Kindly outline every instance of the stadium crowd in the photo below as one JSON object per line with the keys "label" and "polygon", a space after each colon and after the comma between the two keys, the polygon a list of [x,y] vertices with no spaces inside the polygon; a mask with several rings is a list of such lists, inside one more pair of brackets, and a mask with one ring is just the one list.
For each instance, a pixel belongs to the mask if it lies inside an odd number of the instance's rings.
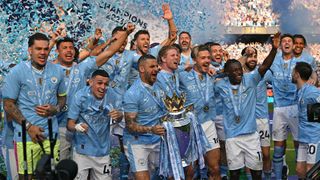
{"label": "stadium crowd", "polygon": [[278,22],[279,15],[276,14],[272,11],[271,0],[263,0],[259,1],[253,0],[226,0],[225,3],[225,14],[223,22],[224,25],[229,26],[264,26],[262,27],[269,26],[274,26],[279,25]]}

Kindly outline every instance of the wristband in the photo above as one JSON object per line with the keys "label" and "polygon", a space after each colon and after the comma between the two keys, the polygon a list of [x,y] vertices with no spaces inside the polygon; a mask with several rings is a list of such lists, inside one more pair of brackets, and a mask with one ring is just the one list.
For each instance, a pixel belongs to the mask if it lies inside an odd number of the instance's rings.
{"label": "wristband", "polygon": [[76,131],[84,133],[83,132],[86,130],[80,125],[83,123],[78,123],[78,125],[77,123],[75,127]]}
{"label": "wristband", "polygon": [[28,131],[32,125],[32,123],[26,120],[24,121],[26,121],[25,128],[26,126],[26,131]]}
{"label": "wristband", "polygon": [[152,126],[148,129],[148,133],[152,134],[153,133],[152,130],[153,126]]}

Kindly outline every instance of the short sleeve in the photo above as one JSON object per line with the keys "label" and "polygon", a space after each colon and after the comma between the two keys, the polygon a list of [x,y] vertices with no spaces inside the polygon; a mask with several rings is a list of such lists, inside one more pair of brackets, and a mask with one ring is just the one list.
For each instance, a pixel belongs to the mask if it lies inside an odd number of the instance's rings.
{"label": "short sleeve", "polygon": [[124,96],[123,103],[123,107],[125,112],[138,112],[138,106],[139,98],[137,94],[133,94],[132,91],[127,91]]}
{"label": "short sleeve", "polygon": [[155,57],[159,56],[158,55],[158,53],[162,47],[161,45],[158,45],[150,49],[150,54],[154,56]]}
{"label": "short sleeve", "polygon": [[3,99],[14,99],[14,100],[18,99],[18,98],[20,91],[20,84],[19,74],[16,68],[15,68],[5,77],[4,84],[2,91]]}
{"label": "short sleeve", "polygon": [[68,119],[72,119],[77,121],[79,117],[81,108],[81,95],[79,91],[72,100],[72,102],[70,104],[68,112]]}
{"label": "short sleeve", "polygon": [[93,71],[99,69],[99,68],[96,63],[96,57],[89,57],[87,58],[83,61],[78,64],[78,67],[81,73],[84,74],[85,77],[89,77]]}
{"label": "short sleeve", "polygon": [[248,77],[248,81],[250,81],[247,83],[254,85],[252,86],[257,86],[261,79],[261,76],[258,70],[259,69],[255,69],[253,73],[249,73],[245,74],[249,76],[246,77]]}

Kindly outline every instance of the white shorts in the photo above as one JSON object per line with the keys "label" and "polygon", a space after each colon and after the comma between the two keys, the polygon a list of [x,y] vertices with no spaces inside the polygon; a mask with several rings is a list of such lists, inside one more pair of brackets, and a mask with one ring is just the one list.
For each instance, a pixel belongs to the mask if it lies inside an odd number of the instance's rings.
{"label": "white shorts", "polygon": [[131,167],[132,172],[137,172],[146,171],[156,168],[154,167],[159,167],[159,165],[160,141],[159,143],[151,144],[130,144],[124,145],[124,150],[130,164],[130,169]]}
{"label": "white shorts", "polygon": [[262,170],[263,163],[262,162],[262,156],[260,143],[259,139],[259,135],[256,131],[255,133],[237,136],[237,137],[227,139],[226,142],[226,152],[229,170],[235,170],[240,169],[246,166],[247,167],[253,170]]}
{"label": "white shorts", "polygon": [[218,115],[220,116],[216,116],[215,121],[214,119],[216,129],[217,131],[217,133],[219,140],[225,141],[225,135],[223,121],[223,115]]}
{"label": "white shorts", "polygon": [[316,144],[308,143],[299,143],[298,153],[297,160],[299,162],[307,162],[307,164],[313,164],[317,163],[320,159],[320,143]]}
{"label": "white shorts", "polygon": [[88,175],[90,169],[90,179],[99,180],[112,180],[111,167],[110,159],[109,155],[101,157],[96,157],[79,154],[74,150],[73,156],[73,160],[77,163],[78,167],[78,173],[76,179],[79,180],[87,180]]}
{"label": "white shorts", "polygon": [[295,141],[298,141],[298,109],[297,105],[290,105],[292,106],[280,107],[275,107],[274,110],[273,123],[273,127],[272,136],[274,141],[283,141],[287,139],[288,129],[289,128]]}
{"label": "white shorts", "polygon": [[260,119],[256,119],[257,125],[257,131],[260,137],[261,146],[264,147],[270,147],[271,136],[270,131],[269,120],[267,118],[264,118]]}
{"label": "white shorts", "polygon": [[7,171],[7,179],[17,180],[19,176],[18,177],[17,167],[17,163],[15,153],[13,147],[12,149],[6,148],[4,145],[2,148],[2,153],[5,163],[5,164]]}
{"label": "white shorts", "polygon": [[202,122],[201,126],[207,138],[209,143],[209,147],[206,147],[206,152],[207,152],[214,149],[220,148],[219,139],[217,135],[216,129],[215,122],[211,120],[208,121],[203,123]]}
{"label": "white shorts", "polygon": [[71,159],[72,155],[72,140],[73,136],[72,132],[68,131],[66,127],[59,127],[60,143],[60,160],[67,159]]}

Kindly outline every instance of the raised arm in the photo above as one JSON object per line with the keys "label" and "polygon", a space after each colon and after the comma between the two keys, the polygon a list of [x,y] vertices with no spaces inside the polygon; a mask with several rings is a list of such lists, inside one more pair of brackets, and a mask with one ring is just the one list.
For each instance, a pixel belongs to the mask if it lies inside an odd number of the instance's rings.
{"label": "raised arm", "polygon": [[97,46],[91,51],[90,56],[97,56],[102,52],[103,52],[104,49],[112,43],[112,42],[116,39],[112,37],[112,38],[109,39],[105,42]]}
{"label": "raised arm", "polygon": [[163,4],[162,6],[163,14],[164,12],[163,19],[164,19],[168,21],[168,24],[169,30],[167,39],[161,42],[161,46],[163,46],[172,45],[175,41],[177,38],[177,30],[176,26],[174,22],[173,15],[171,10],[169,4],[165,3],[167,4]]}
{"label": "raised arm", "polygon": [[130,34],[134,31],[135,27],[133,24],[129,23],[127,26],[127,27],[126,31],[120,31],[115,35],[115,39],[116,39],[107,49],[98,55],[96,59],[96,63],[98,67],[101,66],[107,62],[119,49],[127,38],[129,34]]}
{"label": "raised arm", "polygon": [[279,48],[280,42],[280,32],[279,32],[275,34],[273,39],[272,48],[269,54],[263,62],[263,63],[259,68],[258,70],[261,76],[265,76],[264,75],[271,66],[274,60],[277,53],[277,49]]}

